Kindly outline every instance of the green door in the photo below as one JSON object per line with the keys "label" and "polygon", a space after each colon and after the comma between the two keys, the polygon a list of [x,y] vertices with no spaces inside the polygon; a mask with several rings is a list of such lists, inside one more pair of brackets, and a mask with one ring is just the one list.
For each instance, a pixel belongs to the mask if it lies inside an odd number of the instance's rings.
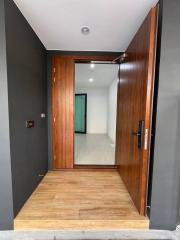
{"label": "green door", "polygon": [[75,97],[75,132],[78,133],[86,133],[86,108],[87,94],[76,94]]}

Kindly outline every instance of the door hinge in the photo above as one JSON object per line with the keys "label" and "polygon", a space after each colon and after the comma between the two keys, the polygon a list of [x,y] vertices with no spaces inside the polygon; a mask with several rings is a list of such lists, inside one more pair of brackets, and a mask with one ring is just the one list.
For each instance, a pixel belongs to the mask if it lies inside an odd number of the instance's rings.
{"label": "door hinge", "polygon": [[54,74],[56,71],[56,69],[54,67],[53,70]]}
{"label": "door hinge", "polygon": [[56,160],[56,155],[54,155],[54,160]]}
{"label": "door hinge", "polygon": [[53,80],[55,84],[56,81],[56,78],[54,76]]}
{"label": "door hinge", "polygon": [[54,124],[56,120],[55,116],[53,120],[54,120]]}

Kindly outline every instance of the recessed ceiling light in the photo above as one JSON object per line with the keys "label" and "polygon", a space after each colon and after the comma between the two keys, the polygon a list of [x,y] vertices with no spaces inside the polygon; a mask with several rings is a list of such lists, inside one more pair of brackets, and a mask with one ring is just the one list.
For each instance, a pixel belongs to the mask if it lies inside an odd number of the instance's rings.
{"label": "recessed ceiling light", "polygon": [[90,83],[94,82],[94,80],[95,79],[91,78],[89,80]]}
{"label": "recessed ceiling light", "polygon": [[81,28],[81,31],[83,35],[87,35],[91,32],[90,31],[89,27],[85,26]]}
{"label": "recessed ceiling light", "polygon": [[93,68],[91,69],[95,68],[95,64],[93,63],[91,63],[90,66],[90,68]]}

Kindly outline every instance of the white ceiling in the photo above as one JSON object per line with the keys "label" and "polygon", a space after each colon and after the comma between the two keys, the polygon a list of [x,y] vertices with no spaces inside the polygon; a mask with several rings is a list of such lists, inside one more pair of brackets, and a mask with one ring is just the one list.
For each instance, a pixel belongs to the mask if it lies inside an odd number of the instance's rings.
{"label": "white ceiling", "polygon": [[[135,33],[138,29],[150,9],[156,4],[158,0],[13,0],[17,5],[36,33],[48,50],[63,50],[86,51],[125,51]],[[89,26],[91,31],[89,35],[85,36],[81,34],[81,26]]]}
{"label": "white ceiling", "polygon": [[[91,69],[90,64],[82,63],[80,64],[75,64],[75,80],[76,90],[77,88],[96,87],[107,87],[116,79],[118,79],[118,65],[116,64],[95,64],[95,68]],[[95,80],[93,82],[89,82],[89,79],[92,78]]]}

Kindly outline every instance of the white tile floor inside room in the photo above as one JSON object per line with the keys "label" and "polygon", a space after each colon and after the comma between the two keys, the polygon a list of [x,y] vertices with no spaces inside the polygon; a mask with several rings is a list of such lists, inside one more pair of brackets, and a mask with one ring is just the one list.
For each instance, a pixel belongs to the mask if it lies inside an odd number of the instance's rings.
{"label": "white tile floor inside room", "polygon": [[75,134],[75,164],[80,165],[114,165],[115,163],[115,145],[108,136],[107,134]]}

